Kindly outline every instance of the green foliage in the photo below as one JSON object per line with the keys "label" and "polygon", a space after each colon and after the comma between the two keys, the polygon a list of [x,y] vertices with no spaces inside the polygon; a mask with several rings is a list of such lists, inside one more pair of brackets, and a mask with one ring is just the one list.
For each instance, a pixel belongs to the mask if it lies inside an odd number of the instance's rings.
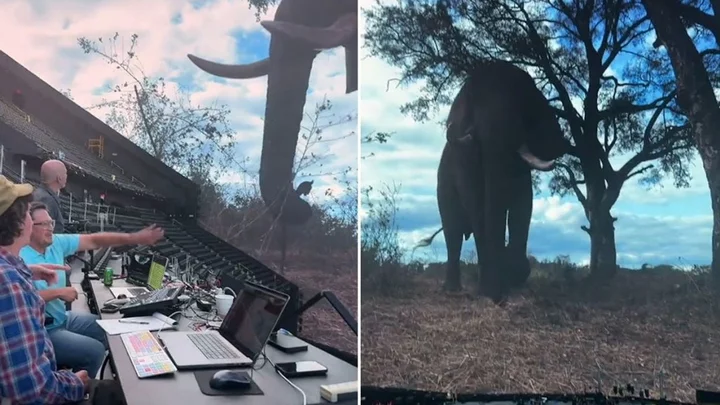
{"label": "green foliage", "polygon": [[[325,189],[324,194],[329,200],[322,204],[311,204],[313,215],[309,222],[299,227],[287,227],[287,250],[314,252],[320,254],[339,252],[357,254],[357,176],[355,168],[347,167],[335,172],[325,170],[326,155],[314,152],[315,147],[325,142],[335,142],[354,135],[354,133],[329,138],[324,135],[325,129],[357,119],[351,114],[338,117],[332,114],[332,103],[323,99],[317,106],[307,125],[302,128],[294,169],[304,178],[330,177],[343,186],[342,190]],[[189,177],[201,186],[201,218],[206,228],[210,229],[223,239],[235,245],[263,252],[282,248],[282,227],[272,218],[255,185],[233,188],[226,184],[221,186],[212,176],[215,171],[209,166],[195,166]]]}
{"label": "green foliage", "polygon": [[[399,186],[388,186],[377,190],[369,186],[362,191],[362,199],[365,215],[361,222],[362,235],[361,246],[361,259],[367,261],[368,265],[372,264],[379,265],[399,263],[402,256],[402,251],[399,245],[398,236],[398,228],[396,222],[397,208],[396,199],[399,192]],[[361,268],[365,268],[364,263],[361,263]],[[372,197],[377,194],[377,198]]]}
{"label": "green foliage", "polygon": [[[101,58],[121,72],[125,78],[118,78],[117,82],[106,89],[110,98],[90,108],[109,108],[107,123],[116,130],[129,138],[152,155],[183,174],[188,174],[192,167],[214,165],[227,161],[221,157],[231,151],[234,145],[233,132],[229,126],[228,119],[230,112],[226,106],[193,106],[190,100],[188,93],[180,88],[176,93],[164,77],[148,77],[143,71],[136,52],[139,37],[134,33],[130,38],[129,45],[125,47],[118,33],[111,37],[94,41],[84,38],[79,38],[78,43],[85,53]],[[124,53],[119,49],[127,49]]]}
{"label": "green foliage", "polygon": [[386,185],[376,191],[372,186],[365,187],[362,191],[362,201],[365,215],[361,219],[361,252],[360,261],[362,290],[372,294],[397,296],[412,289],[414,285],[413,275],[419,272],[420,263],[413,263],[409,266],[402,263],[403,251],[400,246],[398,238],[398,228],[396,223],[397,207],[397,196],[400,190],[399,186],[395,185],[391,186]]}
{"label": "green foliage", "polygon": [[[365,135],[363,135],[361,139],[361,143],[365,145],[374,144],[384,144],[389,141],[393,134],[384,132],[375,132]],[[364,155],[361,155],[361,159],[364,160],[371,157],[375,155],[374,151]]]}
{"label": "green foliage", "polygon": [[281,1],[279,0],[248,0],[248,9],[255,9],[255,18],[259,21],[261,16],[266,14],[269,8],[277,4]]}

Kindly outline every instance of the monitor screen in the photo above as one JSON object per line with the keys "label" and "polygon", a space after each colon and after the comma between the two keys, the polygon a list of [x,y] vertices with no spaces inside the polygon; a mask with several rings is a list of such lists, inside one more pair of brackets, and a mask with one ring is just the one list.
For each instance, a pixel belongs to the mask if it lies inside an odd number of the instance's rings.
{"label": "monitor screen", "polygon": [[262,350],[280,317],[284,309],[288,299],[280,294],[273,294],[246,284],[234,301],[233,306],[225,317],[220,329],[220,333],[231,342],[245,355],[255,360]]}
{"label": "monitor screen", "polygon": [[163,287],[163,283],[164,277],[166,270],[168,259],[157,255],[153,256],[149,271],[147,284],[153,289],[157,290]]}

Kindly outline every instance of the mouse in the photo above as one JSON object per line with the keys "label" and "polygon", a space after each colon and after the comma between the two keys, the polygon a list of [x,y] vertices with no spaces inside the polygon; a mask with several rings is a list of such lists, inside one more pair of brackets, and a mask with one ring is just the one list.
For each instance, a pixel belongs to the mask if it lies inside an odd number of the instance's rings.
{"label": "mouse", "polygon": [[119,298],[111,299],[109,300],[104,303],[104,306],[116,306],[120,307],[126,304],[130,301],[128,298],[123,298],[117,297]]}
{"label": "mouse", "polygon": [[120,299],[126,299],[128,298],[126,294],[117,294],[119,295],[115,298]]}
{"label": "mouse", "polygon": [[209,383],[210,387],[216,390],[246,389],[251,387],[251,380],[246,372],[238,370],[221,370],[214,374]]}

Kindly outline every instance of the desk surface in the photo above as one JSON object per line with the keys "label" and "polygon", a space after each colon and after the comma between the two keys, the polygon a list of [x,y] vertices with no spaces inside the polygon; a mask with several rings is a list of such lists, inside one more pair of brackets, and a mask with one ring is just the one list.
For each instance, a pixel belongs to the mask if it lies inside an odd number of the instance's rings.
{"label": "desk surface", "polygon": [[[193,371],[177,371],[171,376],[161,376],[153,378],[139,379],[119,335],[108,336],[108,341],[117,373],[128,405],[141,404],[151,404],[155,405],[188,403],[247,404],[302,404],[302,395],[276,373],[273,366],[267,361],[260,369],[253,372],[253,380],[263,391],[265,395],[231,396],[206,396],[200,390]],[[309,344],[308,351],[294,354],[287,354],[267,345],[264,352],[273,363],[294,361],[313,360],[320,362],[328,368],[327,376],[320,377],[310,377],[291,380],[303,390],[307,398],[307,404],[330,404],[320,397],[319,385],[353,381],[358,379],[357,368]],[[92,288],[99,308],[106,301],[113,298],[112,293],[99,281],[92,281]],[[120,313],[110,314],[100,313],[101,317],[108,319],[122,317]],[[115,280],[112,286],[127,286],[123,280]],[[180,330],[187,328],[188,322],[180,322]],[[262,358],[257,364],[262,364]],[[358,403],[357,401],[343,403]]]}

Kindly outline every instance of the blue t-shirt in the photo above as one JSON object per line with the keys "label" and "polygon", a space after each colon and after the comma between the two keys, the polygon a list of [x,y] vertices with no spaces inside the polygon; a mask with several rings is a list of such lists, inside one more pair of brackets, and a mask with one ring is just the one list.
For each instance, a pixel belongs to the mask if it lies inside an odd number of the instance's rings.
{"label": "blue t-shirt", "polygon": [[[24,260],[27,265],[46,264],[65,265],[65,257],[75,254],[79,247],[80,239],[80,235],[76,234],[55,234],[53,237],[53,243],[47,247],[44,255],[38,252],[28,245],[22,248],[20,252],[20,257]],[[53,319],[53,324],[45,326],[49,330],[56,328],[64,324],[67,318],[66,311],[65,302],[60,299],[55,299],[46,303],[45,314]],[[44,280],[33,280],[35,287],[39,290],[44,290],[54,288],[64,288],[66,285],[66,271],[58,271],[58,280],[56,284],[50,285]]]}

